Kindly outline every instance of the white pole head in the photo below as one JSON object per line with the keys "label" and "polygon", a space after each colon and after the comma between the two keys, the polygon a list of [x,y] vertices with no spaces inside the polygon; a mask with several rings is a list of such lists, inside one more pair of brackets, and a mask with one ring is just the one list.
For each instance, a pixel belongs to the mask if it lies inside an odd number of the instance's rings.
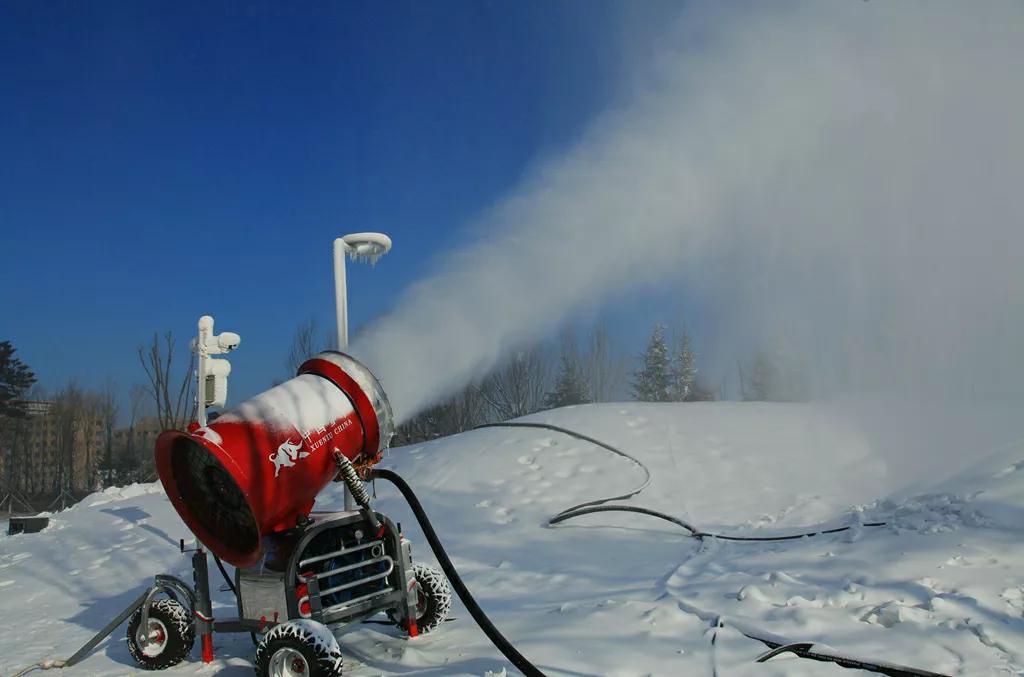
{"label": "white pole head", "polygon": [[372,265],[391,249],[392,243],[391,238],[382,233],[370,232],[348,234],[341,238],[345,244],[348,255],[354,260],[368,262]]}

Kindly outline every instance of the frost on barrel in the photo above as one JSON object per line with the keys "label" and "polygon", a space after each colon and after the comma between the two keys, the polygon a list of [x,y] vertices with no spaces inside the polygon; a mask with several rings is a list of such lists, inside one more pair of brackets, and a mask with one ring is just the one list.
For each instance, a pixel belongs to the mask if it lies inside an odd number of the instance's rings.
{"label": "frost on barrel", "polygon": [[342,454],[356,464],[375,464],[390,441],[394,427],[390,405],[378,381],[367,368],[349,356],[338,352],[324,352],[302,364],[296,377],[257,396],[227,412],[205,427],[191,426],[188,431],[164,431],[156,442],[156,465],[160,480],[178,513],[197,537],[214,553],[235,566],[246,567],[258,563],[263,553],[262,540],[267,534],[293,528],[311,511],[316,496],[337,474],[336,454]]}

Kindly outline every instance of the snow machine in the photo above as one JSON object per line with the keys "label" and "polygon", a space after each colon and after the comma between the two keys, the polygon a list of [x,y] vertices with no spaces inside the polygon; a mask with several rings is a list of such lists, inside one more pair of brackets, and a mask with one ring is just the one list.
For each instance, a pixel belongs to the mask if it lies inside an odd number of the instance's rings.
{"label": "snow machine", "polygon": [[[198,634],[204,663],[213,660],[213,632],[249,632],[257,639],[256,670],[260,676],[304,675],[330,677],[341,674],[342,659],[335,636],[344,628],[382,611],[411,637],[436,629],[446,618],[452,601],[447,579],[435,569],[412,561],[410,544],[394,521],[372,510],[363,479],[388,446],[394,427],[390,406],[378,381],[363,365],[344,353],[324,352],[301,365],[297,376],[228,411],[206,426],[162,433],[156,443],[156,464],[160,479],[174,507],[202,545],[190,550],[193,573],[192,585],[171,575],[159,575],[138,603],[128,622],[128,641],[131,654],[144,669],[165,669],[186,659]],[[237,597],[237,618],[213,618],[207,561],[210,553]],[[339,512],[312,512],[315,497],[333,481],[344,482],[355,504]],[[233,583],[228,577],[221,559],[236,567]]]}

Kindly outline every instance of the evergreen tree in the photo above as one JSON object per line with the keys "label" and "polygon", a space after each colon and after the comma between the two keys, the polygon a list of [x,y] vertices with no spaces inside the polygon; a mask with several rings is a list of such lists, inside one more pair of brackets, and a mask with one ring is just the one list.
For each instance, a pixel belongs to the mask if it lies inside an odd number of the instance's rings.
{"label": "evergreen tree", "polygon": [[697,397],[695,356],[692,350],[691,341],[688,331],[684,328],[677,345],[672,364],[672,380],[670,388],[670,396],[673,401],[682,402],[696,401]]}
{"label": "evergreen tree", "polygon": [[666,402],[672,400],[672,382],[673,378],[669,350],[664,336],[665,330],[661,324],[655,326],[645,352],[642,357],[643,363],[641,370],[635,373],[633,388],[635,398],[640,401],[655,402]]}
{"label": "evergreen tree", "polygon": [[741,371],[741,379],[742,398],[746,401],[769,401],[775,399],[775,394],[778,389],[779,379],[779,369],[777,364],[768,353],[762,351],[757,354],[749,368]]}
{"label": "evergreen tree", "polygon": [[790,402],[807,401],[811,395],[803,364],[798,358],[779,349],[772,351],[760,351],[755,357],[749,368],[741,369],[741,390],[743,399],[749,401],[765,401]]}
{"label": "evergreen tree", "polygon": [[1,341],[0,346],[0,417],[25,418],[24,404],[22,400],[23,396],[35,382],[36,378],[32,371],[18,358],[13,355],[16,351],[10,341]]}
{"label": "evergreen tree", "polygon": [[545,405],[550,408],[560,407],[586,403],[590,401],[590,397],[576,347],[575,339],[567,334],[563,339],[563,345],[560,360],[559,371],[552,390],[545,395]]}

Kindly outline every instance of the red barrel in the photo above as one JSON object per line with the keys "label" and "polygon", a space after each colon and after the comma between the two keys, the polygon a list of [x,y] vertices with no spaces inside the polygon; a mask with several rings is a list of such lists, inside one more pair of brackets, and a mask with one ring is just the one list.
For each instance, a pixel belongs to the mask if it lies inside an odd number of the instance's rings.
{"label": "red barrel", "polygon": [[335,456],[338,451],[356,463],[376,464],[395,430],[390,405],[378,381],[366,367],[344,353],[324,352],[304,363],[294,378],[251,399],[225,413],[204,428],[193,427],[187,432],[172,430],[163,432],[156,441],[156,468],[170,500],[189,528],[212,552],[235,566],[244,567],[258,563],[263,555],[262,540],[267,534],[294,528],[312,509],[316,495],[337,475]]}

